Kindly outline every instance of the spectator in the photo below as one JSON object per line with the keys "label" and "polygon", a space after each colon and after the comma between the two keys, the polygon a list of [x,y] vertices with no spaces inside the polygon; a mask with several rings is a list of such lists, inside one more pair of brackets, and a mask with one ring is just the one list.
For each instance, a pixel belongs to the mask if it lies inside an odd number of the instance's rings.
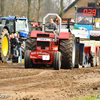
{"label": "spectator", "polygon": [[19,62],[22,62],[22,55],[21,46],[22,40],[19,35],[18,33],[17,38],[17,47],[19,59]]}
{"label": "spectator", "polygon": [[14,35],[17,40],[17,33],[14,34]]}
{"label": "spectator", "polygon": [[16,54],[17,46],[17,40],[15,38],[14,34],[12,32],[10,41],[11,43],[11,54],[14,55],[18,55]]}
{"label": "spectator", "polygon": [[89,54],[87,54],[85,55],[86,63],[87,64],[88,64],[89,58]]}

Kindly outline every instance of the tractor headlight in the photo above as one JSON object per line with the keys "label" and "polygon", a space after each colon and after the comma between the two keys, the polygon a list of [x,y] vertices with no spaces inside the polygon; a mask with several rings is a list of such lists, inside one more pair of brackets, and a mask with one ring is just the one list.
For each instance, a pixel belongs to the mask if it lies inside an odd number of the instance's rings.
{"label": "tractor headlight", "polygon": [[42,48],[38,46],[37,49],[41,49]]}
{"label": "tractor headlight", "polygon": [[49,50],[49,47],[45,47],[46,50]]}

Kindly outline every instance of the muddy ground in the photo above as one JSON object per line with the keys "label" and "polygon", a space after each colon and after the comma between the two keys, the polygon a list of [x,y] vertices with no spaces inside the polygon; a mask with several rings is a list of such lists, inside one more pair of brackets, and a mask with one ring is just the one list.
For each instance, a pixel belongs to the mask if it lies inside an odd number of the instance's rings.
{"label": "muddy ground", "polygon": [[100,93],[100,67],[83,68],[77,69],[78,68],[72,69],[68,69],[54,70],[53,68],[47,67],[49,68],[44,67],[38,68],[26,69],[24,68],[24,64],[20,64],[13,63],[9,64],[1,64],[0,67],[0,100],[73,100],[73,98],[83,97],[89,95],[96,94]]}

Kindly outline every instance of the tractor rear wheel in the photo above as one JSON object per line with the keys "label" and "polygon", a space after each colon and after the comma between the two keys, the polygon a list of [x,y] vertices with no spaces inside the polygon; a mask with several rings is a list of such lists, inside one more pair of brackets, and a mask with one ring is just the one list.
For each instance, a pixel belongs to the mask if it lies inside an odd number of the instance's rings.
{"label": "tractor rear wheel", "polygon": [[30,51],[28,50],[25,51],[25,55],[24,62],[25,68],[31,68],[32,66],[32,62],[30,58],[29,59],[30,53]]}
{"label": "tractor rear wheel", "polygon": [[63,40],[65,39],[61,40],[60,41],[60,46],[59,50],[61,51],[62,59],[62,66],[61,64],[62,68],[74,68],[75,66],[75,61],[76,49],[76,45],[75,36],[72,34],[70,34],[69,39]]}
{"label": "tractor rear wheel", "polygon": [[54,55],[54,59],[53,66],[55,70],[59,70],[61,67],[61,53],[59,52],[55,52]]}
{"label": "tractor rear wheel", "polygon": [[28,50],[35,51],[36,49],[36,39],[30,37],[31,33],[29,33],[27,38],[26,45],[26,50]]}
{"label": "tractor rear wheel", "polygon": [[10,42],[8,30],[4,28],[2,31],[1,35],[0,36],[0,58],[2,62],[7,62],[8,59],[10,55]]}

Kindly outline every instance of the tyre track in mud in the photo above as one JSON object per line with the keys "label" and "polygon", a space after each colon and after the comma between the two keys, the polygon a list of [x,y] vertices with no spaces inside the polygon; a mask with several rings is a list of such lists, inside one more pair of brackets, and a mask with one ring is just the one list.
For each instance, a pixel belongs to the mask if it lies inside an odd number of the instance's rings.
{"label": "tyre track in mud", "polygon": [[74,98],[72,97],[86,96],[87,94],[91,94],[100,93],[100,67],[96,67],[75,69],[62,69],[58,71],[57,70],[53,70],[53,68],[44,68],[46,67],[40,68],[24,69],[24,65],[22,64],[1,64],[0,69],[0,94],[5,94],[10,96],[5,100],[9,99],[7,100],[71,100]]}

